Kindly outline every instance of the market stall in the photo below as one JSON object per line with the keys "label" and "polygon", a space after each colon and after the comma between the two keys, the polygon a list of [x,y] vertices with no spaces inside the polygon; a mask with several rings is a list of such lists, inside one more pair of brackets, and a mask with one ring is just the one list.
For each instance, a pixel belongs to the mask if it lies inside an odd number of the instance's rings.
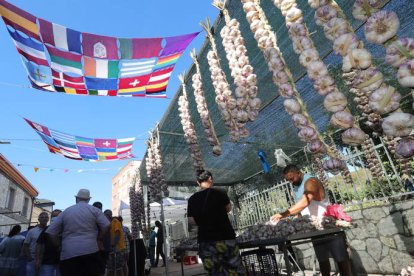
{"label": "market stall", "polygon": [[[194,63],[180,79],[182,84],[164,117],[157,127],[159,152],[162,157],[162,172],[168,186],[194,186],[195,169],[206,168],[214,173],[216,186],[226,186],[237,207],[237,227],[242,231],[253,224],[264,223],[271,216],[292,204],[291,187],[283,179],[279,167],[288,162],[297,164],[316,176],[323,182],[332,202],[342,203],[345,207],[365,209],[411,193],[403,177],[412,175],[411,160],[414,153],[411,149],[413,125],[411,85],[407,81],[410,74],[407,70],[412,59],[411,45],[414,34],[413,22],[414,2],[406,0],[382,1],[232,1],[213,1],[222,13],[212,24],[208,21],[202,23],[207,35],[204,47],[197,53],[192,53]],[[407,251],[400,255],[393,254],[392,261],[360,249],[359,253],[368,261],[374,260],[370,273],[398,271],[411,260]],[[388,234],[377,228],[376,233],[381,248],[393,249],[384,243],[384,237],[397,241],[405,234],[399,230]],[[152,181],[146,175],[146,162],[140,166],[141,182],[145,185]],[[346,233],[370,231],[361,223],[358,230],[350,230]],[[392,205],[384,216],[391,216]],[[406,241],[404,250],[413,245]],[[240,75],[242,69],[248,70]]]}

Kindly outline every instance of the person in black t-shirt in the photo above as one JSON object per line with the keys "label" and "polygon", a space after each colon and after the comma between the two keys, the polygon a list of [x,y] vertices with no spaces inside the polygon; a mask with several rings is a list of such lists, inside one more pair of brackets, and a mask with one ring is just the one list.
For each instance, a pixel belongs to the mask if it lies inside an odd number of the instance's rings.
{"label": "person in black t-shirt", "polygon": [[190,224],[196,224],[198,227],[198,233],[199,253],[204,265],[204,269],[211,275],[245,275],[245,269],[242,264],[238,246],[235,239],[235,233],[229,219],[228,214],[232,209],[232,205],[229,198],[225,192],[217,189],[213,188],[213,178],[211,172],[203,170],[197,172],[197,182],[202,191],[197,192],[190,197],[188,201],[188,220]]}

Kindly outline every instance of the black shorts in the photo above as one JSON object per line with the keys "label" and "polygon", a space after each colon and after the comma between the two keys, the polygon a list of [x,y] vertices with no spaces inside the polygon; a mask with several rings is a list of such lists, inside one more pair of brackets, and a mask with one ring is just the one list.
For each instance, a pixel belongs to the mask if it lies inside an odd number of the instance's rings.
{"label": "black shorts", "polygon": [[319,262],[327,261],[331,256],[337,262],[342,262],[348,258],[347,247],[346,243],[342,235],[339,235],[325,240],[317,241],[313,241],[314,251],[315,249],[316,256]]}
{"label": "black shorts", "polygon": [[80,276],[99,276],[101,273],[102,262],[102,258],[99,252],[96,252],[91,254],[83,255],[60,261],[60,270],[62,276],[71,276],[75,275]]}

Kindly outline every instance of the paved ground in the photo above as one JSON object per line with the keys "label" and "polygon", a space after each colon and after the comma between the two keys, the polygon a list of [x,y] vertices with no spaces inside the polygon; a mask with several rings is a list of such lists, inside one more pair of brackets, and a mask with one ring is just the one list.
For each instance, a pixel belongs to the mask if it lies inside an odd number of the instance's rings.
{"label": "paved ground", "polygon": [[[182,275],[181,272],[181,267],[180,263],[170,261],[168,264],[168,273],[167,275],[165,267],[161,267],[153,268],[151,270],[150,276],[162,275],[167,276],[178,276]],[[184,265],[184,275],[186,276],[207,275],[204,270],[202,264],[194,264],[192,265]],[[313,272],[311,271],[305,271],[305,273],[301,275],[304,276],[313,276]],[[374,274],[370,274],[367,276],[379,276],[381,275]],[[338,274],[332,273],[331,275],[340,275]],[[282,273],[281,275],[287,275]]]}

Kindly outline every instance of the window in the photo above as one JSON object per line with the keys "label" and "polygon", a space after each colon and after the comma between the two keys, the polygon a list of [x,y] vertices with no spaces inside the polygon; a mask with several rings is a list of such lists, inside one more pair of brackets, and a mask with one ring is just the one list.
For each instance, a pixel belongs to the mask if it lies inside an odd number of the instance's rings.
{"label": "window", "polygon": [[26,217],[28,212],[29,198],[25,197],[24,200],[24,202],[22,212],[22,216],[25,216]]}
{"label": "window", "polygon": [[9,188],[9,193],[7,202],[6,207],[7,209],[12,210],[13,210],[15,198],[16,190],[13,188]]}

